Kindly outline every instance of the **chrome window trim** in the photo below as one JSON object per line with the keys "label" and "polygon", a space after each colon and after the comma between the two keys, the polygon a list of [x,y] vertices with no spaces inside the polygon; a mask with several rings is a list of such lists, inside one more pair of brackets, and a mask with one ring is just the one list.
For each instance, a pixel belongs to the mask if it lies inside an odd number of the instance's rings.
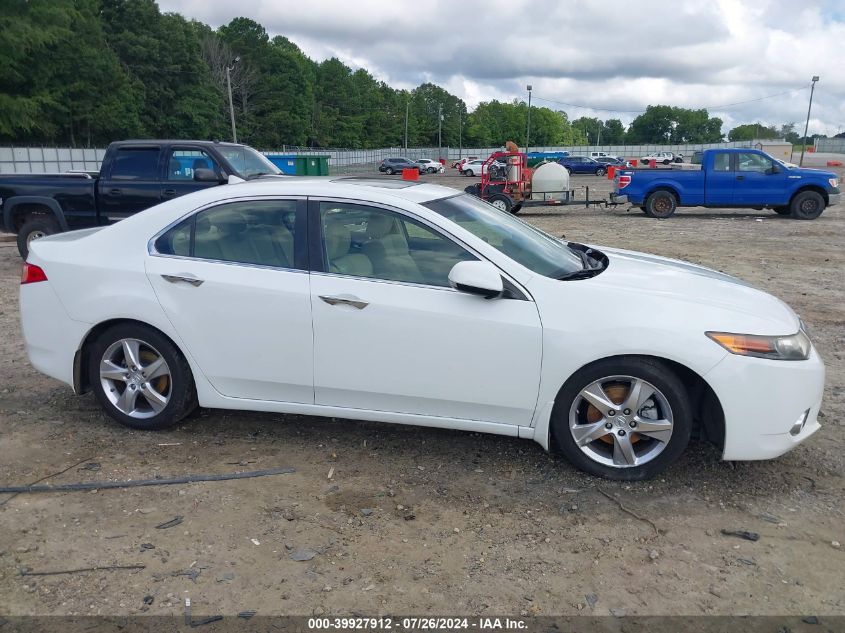
{"label": "chrome window trim", "polygon": [[[308,196],[308,202],[319,202],[346,203],[361,206],[369,206],[378,208],[408,217],[424,225],[443,238],[456,244],[474,256],[480,261],[488,262],[495,266],[506,279],[512,284],[525,296],[528,301],[534,302],[533,297],[523,285],[517,281],[497,264],[491,261],[466,242],[425,218],[405,209],[399,208],[386,203],[364,201],[352,199],[326,196]],[[438,286],[370,277],[362,277],[319,271],[311,271],[311,274],[331,275],[335,277],[350,278],[395,283],[427,288],[433,288],[458,292],[450,286]],[[409,204],[422,204],[409,201]],[[462,192],[456,192],[457,196]]]}

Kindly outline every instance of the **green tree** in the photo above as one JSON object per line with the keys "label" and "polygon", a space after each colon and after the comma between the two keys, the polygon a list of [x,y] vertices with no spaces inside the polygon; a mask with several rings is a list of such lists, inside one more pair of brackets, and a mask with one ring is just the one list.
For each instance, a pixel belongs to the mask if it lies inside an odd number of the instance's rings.
{"label": "green tree", "polygon": [[710,143],[723,141],[723,135],[721,131],[722,121],[717,117],[710,117],[706,109],[693,110],[662,105],[648,106],[646,111],[635,118],[630,127],[626,136],[626,143]]}
{"label": "green tree", "polygon": [[604,145],[619,145],[625,143],[625,127],[619,119],[609,119],[604,122],[602,134],[601,138]]}

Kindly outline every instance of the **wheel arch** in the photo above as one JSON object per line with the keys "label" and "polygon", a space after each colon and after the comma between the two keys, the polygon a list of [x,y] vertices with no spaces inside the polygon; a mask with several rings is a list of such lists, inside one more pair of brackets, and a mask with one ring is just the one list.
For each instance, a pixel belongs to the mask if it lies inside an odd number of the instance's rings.
{"label": "wheel arch", "polygon": [[63,231],[68,231],[68,225],[60,204],[53,198],[41,196],[15,196],[6,200],[3,206],[3,225],[8,232],[17,233],[22,226],[28,213],[42,214],[54,217]]}
{"label": "wheel arch", "polygon": [[665,183],[656,183],[644,194],[643,199],[644,204],[652,194],[661,191],[666,191],[670,193],[675,197],[677,205],[681,206],[681,195],[677,187],[671,184]]}
{"label": "wheel arch", "polygon": [[73,367],[73,388],[75,393],[80,395],[88,392],[91,387],[88,380],[89,368],[89,351],[91,346],[100,334],[113,326],[123,324],[131,324],[140,325],[154,330],[167,339],[191,365],[191,360],[189,355],[185,353],[181,346],[172,336],[151,324],[137,319],[127,318],[113,318],[101,322],[94,326],[87,332],[74,356]]}
{"label": "wheel arch", "polygon": [[716,393],[702,375],[682,363],[662,356],[643,354],[620,354],[595,359],[576,369],[560,386],[556,393],[552,406],[548,406],[537,421],[533,438],[548,450],[555,450],[556,443],[553,441],[551,420],[554,410],[558,405],[558,400],[563,390],[577,373],[598,363],[613,360],[628,360],[645,359],[662,364],[679,378],[688,392],[693,413],[693,434],[708,440],[723,451],[725,434],[725,418],[722,406]]}
{"label": "wheel arch", "polygon": [[806,184],[795,190],[791,195],[788,204],[791,205],[793,201],[799,194],[810,191],[820,194],[824,198],[825,207],[827,207],[829,203],[829,195],[825,188],[816,184]]}

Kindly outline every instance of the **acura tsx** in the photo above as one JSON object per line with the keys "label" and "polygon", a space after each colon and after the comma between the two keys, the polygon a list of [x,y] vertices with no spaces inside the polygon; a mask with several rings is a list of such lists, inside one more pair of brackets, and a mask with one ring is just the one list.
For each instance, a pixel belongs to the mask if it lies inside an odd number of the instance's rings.
{"label": "acura tsx", "polygon": [[531,439],[559,451],[578,468],[608,478],[634,480],[660,473],[685,450],[693,433],[719,445],[724,460],[768,459],[783,454],[817,431],[825,369],[798,316],[785,303],[733,277],[697,265],[629,251],[561,241],[472,196],[437,185],[367,179],[264,179],[207,189],[162,204],[110,226],[55,235],[34,241],[22,272],[21,313],[28,356],[38,370],[72,386],[76,394],[92,391],[104,410],[119,423],[138,429],[161,429],[177,423],[199,406],[328,416],[486,432]]}

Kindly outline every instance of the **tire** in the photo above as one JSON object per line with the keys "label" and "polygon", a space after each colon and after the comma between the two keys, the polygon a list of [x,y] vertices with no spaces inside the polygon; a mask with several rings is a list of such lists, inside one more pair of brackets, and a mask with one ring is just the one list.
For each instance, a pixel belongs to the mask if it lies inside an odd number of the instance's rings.
{"label": "tire", "polygon": [[677,200],[675,196],[672,192],[665,190],[659,190],[650,194],[646,200],[645,209],[645,213],[650,217],[665,219],[671,217],[677,209]]}
{"label": "tire", "polygon": [[476,177],[474,170],[468,169],[470,170],[466,170],[465,175],[467,175],[469,177]]}
{"label": "tire", "polygon": [[790,214],[792,218],[802,220],[812,220],[818,218],[825,209],[825,202],[822,195],[814,191],[805,191],[796,195],[792,200],[790,207]]}
{"label": "tire", "polygon": [[778,207],[773,207],[773,209],[776,213],[780,215],[787,216],[791,214],[791,210],[789,206],[780,206]]}
{"label": "tire", "polygon": [[[88,356],[89,382],[97,400],[108,415],[118,422],[128,427],[143,430],[159,430],[173,426],[197,408],[197,396],[191,370],[185,358],[172,342],[157,330],[143,324],[123,323],[109,328],[99,335],[90,347]],[[158,365],[158,373],[149,376],[147,370],[161,360],[164,364]],[[111,369],[106,372],[106,360]],[[139,362],[133,365],[132,357]],[[127,346],[132,351],[127,355]],[[127,393],[133,394],[124,398]]]}
{"label": "tire", "polygon": [[639,208],[644,214],[648,215],[648,212],[646,207],[644,206],[640,206]]}
{"label": "tire", "polygon": [[606,173],[606,169],[602,168],[597,168],[595,172],[595,175],[598,176],[604,176]]}
{"label": "tire", "polygon": [[511,197],[503,193],[499,193],[490,196],[487,201],[489,203],[496,208],[503,212],[510,213],[513,207],[513,201]]}
{"label": "tire", "polygon": [[662,162],[663,165],[669,165],[671,161],[668,159],[664,159]]}
{"label": "tire", "polygon": [[[662,472],[681,455],[688,444],[692,428],[692,410],[686,389],[678,377],[658,360],[640,357],[624,356],[596,362],[579,370],[565,383],[558,394],[552,414],[551,429],[555,443],[567,459],[577,468],[591,474],[609,479],[629,481],[648,479]],[[637,404],[621,410],[635,385],[639,385]],[[608,407],[601,407],[593,394],[602,395]],[[595,405],[583,396],[588,388]]]}
{"label": "tire", "polygon": [[46,216],[32,216],[26,220],[18,232],[17,237],[17,244],[20,255],[25,261],[27,257],[29,249],[29,243],[36,239],[61,232],[61,228],[58,223],[54,218]]}

